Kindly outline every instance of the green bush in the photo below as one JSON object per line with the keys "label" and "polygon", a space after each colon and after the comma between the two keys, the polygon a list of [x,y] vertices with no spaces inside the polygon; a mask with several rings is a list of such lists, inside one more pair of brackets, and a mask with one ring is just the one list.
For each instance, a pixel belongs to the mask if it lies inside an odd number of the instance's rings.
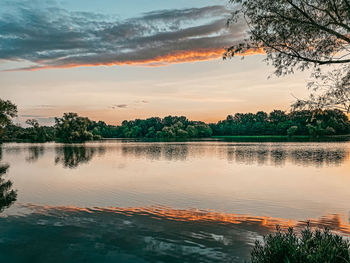
{"label": "green bush", "polygon": [[287,131],[287,135],[290,137],[294,136],[298,130],[298,126],[291,126]]}
{"label": "green bush", "polygon": [[251,262],[254,263],[343,263],[350,262],[349,249],[349,242],[339,235],[332,233],[327,229],[323,230],[318,229],[314,231],[308,226],[298,235],[294,232],[293,228],[289,228],[287,232],[284,232],[277,226],[277,232],[264,237],[264,242],[256,241],[255,246],[251,254]]}

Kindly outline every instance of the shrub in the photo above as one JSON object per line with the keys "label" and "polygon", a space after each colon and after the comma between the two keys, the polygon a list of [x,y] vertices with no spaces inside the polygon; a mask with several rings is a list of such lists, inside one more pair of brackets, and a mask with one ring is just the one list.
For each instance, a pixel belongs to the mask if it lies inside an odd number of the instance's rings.
{"label": "shrub", "polygon": [[283,232],[278,226],[276,234],[270,234],[264,238],[264,242],[256,241],[255,246],[251,254],[251,262],[254,263],[343,263],[350,262],[349,249],[349,242],[339,235],[332,233],[327,229],[323,230],[318,230],[312,231],[309,225],[298,235],[294,232],[293,228],[289,228],[287,232]]}
{"label": "shrub", "polygon": [[298,126],[291,126],[287,131],[287,135],[290,137],[294,136],[298,130]]}

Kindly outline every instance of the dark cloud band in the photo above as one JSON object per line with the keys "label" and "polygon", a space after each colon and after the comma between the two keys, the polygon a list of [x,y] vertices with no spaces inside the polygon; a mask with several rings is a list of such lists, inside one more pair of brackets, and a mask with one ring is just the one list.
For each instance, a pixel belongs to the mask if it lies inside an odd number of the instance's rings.
{"label": "dark cloud band", "polygon": [[142,65],[157,66],[174,63],[212,59],[221,57],[225,47],[229,46],[237,40],[243,38],[244,30],[244,25],[230,29],[226,27],[226,20],[230,12],[227,8],[220,6],[175,10],[163,10],[143,14],[142,16],[121,21],[113,17],[92,13],[70,12],[55,5],[44,7],[28,2],[5,1],[9,11],[0,15],[0,60],[16,61],[23,60],[30,62],[34,65],[23,70],[32,70],[48,68],[63,68],[83,66],[112,65]]}

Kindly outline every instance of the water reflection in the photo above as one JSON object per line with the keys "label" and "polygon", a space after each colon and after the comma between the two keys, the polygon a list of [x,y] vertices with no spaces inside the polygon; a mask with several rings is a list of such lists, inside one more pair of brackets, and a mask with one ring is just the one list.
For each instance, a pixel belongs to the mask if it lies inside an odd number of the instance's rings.
{"label": "water reflection", "polygon": [[188,148],[189,148],[187,144],[152,144],[154,145],[146,144],[133,145],[123,144],[121,150],[122,148],[122,154],[126,157],[131,156],[139,158],[145,158],[153,160],[158,160],[165,159],[169,161],[182,160],[186,160],[189,154],[195,153],[192,148],[190,153]]}
{"label": "water reflection", "polygon": [[[260,239],[275,229],[276,223],[285,228],[293,226],[299,229],[305,226],[305,221],[296,222],[285,219],[265,217],[259,217],[192,210],[179,210],[161,207],[141,208],[104,208],[84,209],[72,207],[47,207],[31,205],[24,207],[31,212],[24,216],[10,216],[0,219],[0,228],[2,235],[2,242],[0,242],[0,252],[4,262],[16,262],[20,259],[35,258],[35,262],[74,262],[94,262],[238,262],[243,262],[249,258],[250,251],[256,239]],[[350,232],[349,224],[343,222],[339,215],[333,215],[310,221],[313,226],[329,226],[335,230],[347,236]],[[22,246],[24,239],[27,246]]]}
{"label": "water reflection", "polygon": [[80,165],[86,163],[87,163],[92,160],[92,159],[96,154],[100,155],[100,156],[104,154],[106,150],[106,148],[101,146],[99,147],[94,147],[81,145],[77,146],[68,145],[61,147],[56,147],[56,151],[55,164],[61,164],[66,168],[76,168]]}
{"label": "water reflection", "polygon": [[55,164],[61,164],[66,168],[75,168],[82,164],[86,164],[93,160],[95,156],[101,156],[105,154],[121,154],[123,158],[145,159],[159,161],[186,161],[190,159],[215,158],[225,159],[229,162],[233,163],[249,165],[256,164],[261,165],[284,166],[288,163],[295,165],[320,167],[325,166],[338,166],[350,159],[349,145],[345,143],[237,143],[215,142],[208,141],[202,142],[171,143],[128,142],[118,141],[113,141],[106,143],[96,143],[73,145],[61,145],[53,144],[39,145],[23,144],[7,146],[5,148],[6,153],[10,155],[17,155],[23,152],[27,152],[26,162],[36,162],[40,158],[46,155],[46,152],[55,151]]}
{"label": "water reflection", "polygon": [[44,156],[45,152],[45,150],[44,146],[40,146],[34,145],[28,148],[29,153],[27,157],[26,156],[26,161],[29,162],[37,162],[40,157]]}
{"label": "water reflection", "polygon": [[[17,199],[17,192],[11,188],[13,184],[11,180],[6,180],[4,177],[7,172],[9,168],[9,165],[4,164],[0,164],[0,213],[4,211],[5,209],[10,207]],[[0,162],[2,158],[2,149],[0,145]]]}
{"label": "water reflection", "polygon": [[134,144],[122,144],[122,152],[123,156],[127,157],[144,158],[154,160],[160,160],[164,159],[169,161],[178,160],[185,160],[189,158],[198,158],[209,155],[214,156],[221,156],[225,153],[227,161],[249,165],[251,164],[284,166],[287,161],[297,165],[310,166],[337,166],[349,159],[349,152],[347,148],[341,147],[329,147],[329,145],[316,144],[294,144],[290,145],[286,144],[266,144],[262,143],[254,144],[219,144],[209,145],[205,143],[199,144]]}
{"label": "water reflection", "polygon": [[343,148],[338,148],[320,147],[320,148],[300,146],[288,147],[284,147],[280,145],[273,146],[255,145],[243,145],[239,146],[231,147],[227,149],[227,159],[231,162],[242,163],[247,165],[256,163],[260,165],[265,165],[270,164],[278,166],[282,166],[286,164],[287,161],[297,165],[308,166],[314,166],[318,167],[325,166],[337,166],[349,159],[349,152]]}

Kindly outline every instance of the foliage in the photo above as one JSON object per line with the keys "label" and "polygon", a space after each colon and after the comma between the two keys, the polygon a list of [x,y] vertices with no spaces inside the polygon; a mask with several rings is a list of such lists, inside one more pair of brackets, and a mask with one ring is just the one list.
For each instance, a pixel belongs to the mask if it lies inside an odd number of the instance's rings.
{"label": "foliage", "polygon": [[50,126],[40,126],[36,128],[32,127],[24,128],[17,125],[12,124],[7,126],[4,130],[3,139],[6,141],[18,141],[39,142],[44,142],[53,141],[56,139],[55,134],[55,128]]}
{"label": "foliage", "polygon": [[295,135],[298,129],[298,126],[291,126],[289,129],[288,127],[287,134],[290,138],[291,137]]}
{"label": "foliage", "polygon": [[308,87],[312,92],[308,99],[304,100],[299,98],[292,106],[292,108],[300,110],[301,109],[309,109],[313,110],[324,109],[338,109],[348,114],[350,113],[350,66],[346,65],[340,69],[333,70],[325,74],[320,71],[316,71],[313,75],[315,81],[309,82]]}
{"label": "foliage", "polygon": [[277,75],[292,73],[294,68],[303,70],[312,66],[348,63],[350,62],[348,45],[350,44],[350,2],[347,0],[301,0],[297,1],[291,0],[229,0],[235,4],[236,9],[233,13],[229,23],[236,23],[244,19],[248,26],[247,31],[249,38],[242,42],[234,45],[228,49],[224,57],[230,57],[240,53],[244,53],[248,51],[259,51],[263,50],[267,55],[267,60],[275,67]]}
{"label": "foliage", "polygon": [[55,118],[55,122],[56,138],[61,141],[66,143],[81,142],[88,141],[93,139],[93,134],[87,130],[90,122],[88,118],[78,116],[78,113],[64,113],[63,118]]}
{"label": "foliage", "polygon": [[251,113],[241,114],[243,113],[238,113],[233,116],[229,115],[224,121],[220,121],[216,124],[211,124],[210,126],[213,131],[213,135],[220,136],[258,135],[286,135],[290,136],[299,135],[309,135],[317,137],[325,135],[342,135],[350,133],[350,123],[348,118],[345,114],[338,110],[327,110],[323,111],[319,110],[309,111],[311,110],[295,111],[288,114],[282,111],[276,110],[268,114],[263,112],[259,112],[255,114]]}
{"label": "foliage", "polygon": [[[184,116],[168,116],[164,118],[154,117],[143,120],[139,119],[128,121],[124,120],[120,126],[107,125],[104,121],[95,122],[85,117],[81,117],[76,113],[66,113],[60,118],[55,118],[55,124],[53,127],[41,126],[37,120],[33,119],[29,119],[25,122],[29,127],[23,128],[18,125],[12,125],[10,119],[5,120],[7,124],[2,131],[2,140],[9,141],[25,141],[36,142],[59,141],[67,143],[83,142],[91,140],[98,140],[104,138],[141,138],[175,140],[181,140],[193,138],[205,138],[213,136],[243,136],[286,135],[290,136],[299,135],[309,135],[315,137],[320,137],[326,135],[343,135],[350,134],[350,122],[348,118],[342,111],[336,109],[334,110],[311,110],[293,111],[289,113],[279,110],[275,110],[268,114],[262,111],[255,113],[237,113],[234,115],[228,115],[226,119],[218,122],[209,124],[199,121],[190,121]],[[4,103],[11,106],[4,116],[15,116],[15,112],[16,106],[9,102]]]}
{"label": "foliage", "polygon": [[349,241],[336,234],[331,233],[328,229],[324,230],[320,230],[318,229],[314,231],[308,226],[302,231],[299,237],[292,228],[289,228],[287,232],[282,232],[278,226],[277,229],[277,233],[268,235],[264,238],[264,242],[256,241],[255,246],[251,254],[251,263],[318,263],[322,262],[327,263],[341,263],[350,262],[349,249]]}
{"label": "foliage", "polygon": [[[350,114],[350,98],[349,77],[350,51],[349,47],[350,41],[350,2],[345,0],[229,0],[237,7],[227,23],[241,23],[242,19],[246,22],[248,38],[244,41],[236,44],[227,49],[224,58],[232,57],[238,54],[243,54],[247,52],[262,52],[267,54],[266,61],[274,66],[276,76],[293,73],[295,69],[302,70],[313,68],[314,72],[312,75],[314,79],[308,86],[312,90],[309,99],[298,99],[292,106],[297,110],[308,109],[339,109]],[[337,66],[334,70],[327,73],[321,73],[322,65],[328,65]]]}
{"label": "foliage", "polygon": [[11,122],[11,118],[13,118],[17,116],[17,106],[8,100],[5,101],[5,100],[0,99],[0,128],[2,128],[6,125],[9,125]]}
{"label": "foliage", "polygon": [[26,129],[25,128],[26,134],[22,137],[25,137],[23,138],[29,140],[32,142],[45,142],[54,140],[54,129],[51,127],[40,126],[37,120],[33,119],[27,119],[26,124],[30,125],[30,127]]}
{"label": "foliage", "polygon": [[6,126],[11,124],[11,118],[13,118],[17,116],[17,106],[8,100],[5,101],[5,100],[0,99],[0,142],[3,138],[3,130]]}
{"label": "foliage", "polygon": [[133,121],[123,121],[121,126],[118,127],[117,132],[117,137],[126,138],[141,138],[164,139],[177,139],[198,138],[209,137],[212,135],[212,131],[210,127],[203,122],[193,121],[189,121],[186,117],[182,116],[168,116],[162,119],[154,117],[143,120],[137,119]]}

